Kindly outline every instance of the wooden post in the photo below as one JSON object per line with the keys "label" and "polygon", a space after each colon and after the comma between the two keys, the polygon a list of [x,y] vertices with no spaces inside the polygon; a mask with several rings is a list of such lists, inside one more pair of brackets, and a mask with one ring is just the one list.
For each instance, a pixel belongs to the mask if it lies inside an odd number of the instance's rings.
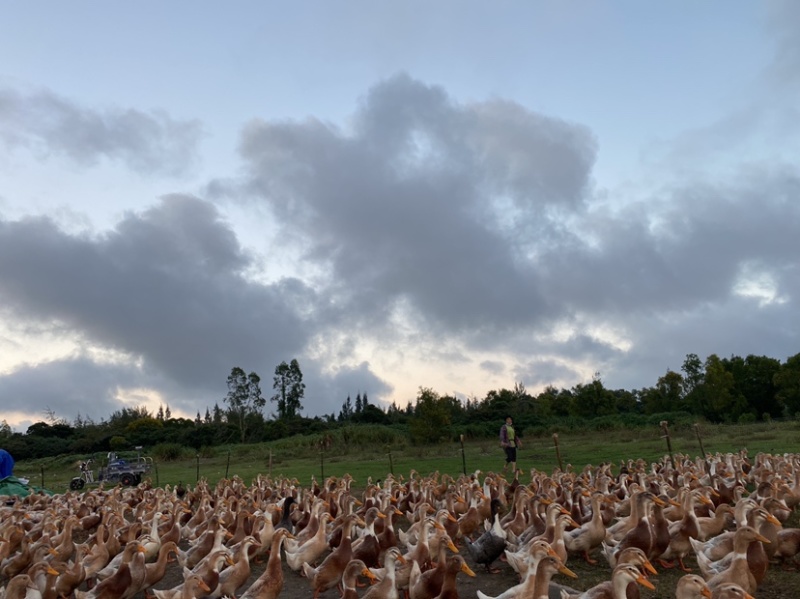
{"label": "wooden post", "polygon": [[699,428],[699,424],[695,423],[694,426],[695,431],[700,447],[701,453],[705,461],[706,457],[706,453],[704,449],[702,439],[700,435]]}
{"label": "wooden post", "polygon": [[227,457],[226,471],[225,478],[228,479],[229,477],[229,472],[230,458],[231,454],[230,450],[228,450]]}
{"label": "wooden post", "polygon": [[662,436],[666,439],[668,451],[670,459],[673,469],[676,469],[676,464],[674,459],[673,452],[671,444],[671,440],[668,428],[668,421],[661,421],[660,425],[664,434]]}
{"label": "wooden post", "polygon": [[553,437],[555,448],[557,459],[559,465],[559,469],[563,472],[564,470],[561,456],[560,451],[558,439],[558,434],[554,432]]}
{"label": "wooden post", "polygon": [[466,477],[465,449],[464,446],[464,436],[462,433],[460,436],[461,453],[462,457],[462,465],[463,473]]}
{"label": "wooden post", "polygon": [[706,472],[710,472],[710,465],[705,452],[702,440],[699,429],[699,424],[695,423],[693,426],[698,440],[702,456],[704,461]]}
{"label": "wooden post", "polygon": [[200,458],[199,454],[200,453],[196,454],[196,482],[199,482],[199,470],[200,470],[199,466],[200,462]]}

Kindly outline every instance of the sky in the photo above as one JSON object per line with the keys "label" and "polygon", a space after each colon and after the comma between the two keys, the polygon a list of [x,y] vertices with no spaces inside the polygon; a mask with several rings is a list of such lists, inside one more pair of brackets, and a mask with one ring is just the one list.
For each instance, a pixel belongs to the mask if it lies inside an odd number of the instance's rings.
{"label": "sky", "polygon": [[232,367],[258,372],[268,398],[276,365],[297,358],[306,382],[303,415],[337,414],[348,395],[367,394],[372,404],[405,406],[423,387],[466,400],[521,383],[531,392],[589,382],[598,373],[607,389],[652,387],[668,369],[679,371],[686,355],[765,355],[782,361],[800,351],[800,6],[791,0],[642,3],[637,0],[375,2],[371,0],[221,3],[173,1],[6,3],[0,24],[0,418],[20,432],[45,417],[106,419],[120,408],[169,406],[173,415],[191,416],[223,402]]}

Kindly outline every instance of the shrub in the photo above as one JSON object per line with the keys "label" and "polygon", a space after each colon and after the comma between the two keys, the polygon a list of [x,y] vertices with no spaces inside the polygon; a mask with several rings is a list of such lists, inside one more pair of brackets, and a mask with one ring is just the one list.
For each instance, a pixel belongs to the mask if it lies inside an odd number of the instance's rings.
{"label": "shrub", "polygon": [[215,449],[213,446],[205,445],[199,449],[198,454],[202,459],[211,458],[215,457]]}
{"label": "shrub", "polygon": [[158,461],[164,462],[168,462],[180,460],[183,456],[184,452],[182,445],[175,443],[162,443],[153,447],[152,452],[151,450],[152,457]]}
{"label": "shrub", "polygon": [[110,448],[114,451],[122,451],[129,448],[130,444],[126,438],[121,436],[113,436],[109,441]]}

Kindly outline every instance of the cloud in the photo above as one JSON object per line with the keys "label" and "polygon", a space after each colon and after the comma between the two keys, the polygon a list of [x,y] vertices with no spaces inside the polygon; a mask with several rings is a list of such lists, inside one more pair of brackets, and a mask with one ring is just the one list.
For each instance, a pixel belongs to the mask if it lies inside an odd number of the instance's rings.
{"label": "cloud", "polygon": [[[398,322],[429,335],[462,340],[472,351],[537,351],[543,369],[562,380],[597,371],[623,372],[635,353],[693,314],[716,306],[735,321],[727,306],[740,304],[737,295],[745,265],[757,264],[787,299],[797,284],[794,263],[798,250],[797,169],[750,158],[734,172],[680,170],[675,163],[664,163],[660,186],[649,185],[634,201],[616,202],[614,197],[595,193],[590,176],[597,144],[588,128],[536,113],[505,99],[459,105],[442,90],[399,75],[376,84],[365,96],[347,129],[316,120],[249,123],[242,134],[241,153],[251,176],[242,186],[251,199],[269,207],[291,238],[296,239],[305,262],[328,274],[329,323],[397,335]],[[755,115],[733,116],[695,134],[696,160],[719,147],[744,145],[755,134],[769,140],[770,131]],[[567,338],[537,346],[530,342],[564,327],[574,330]],[[547,381],[519,357],[514,371],[542,384]],[[666,367],[654,354],[650,370],[660,372]],[[682,355],[710,343],[683,344]],[[479,361],[481,369],[499,360]]]}
{"label": "cloud", "polygon": [[79,414],[84,416],[91,415],[97,420],[107,417],[122,407],[115,399],[118,388],[134,385],[139,379],[129,368],[122,366],[99,365],[87,356],[77,356],[72,358],[55,361],[45,364],[22,367],[0,378],[0,394],[3,398],[4,411],[27,413],[35,412],[38,420],[45,419],[45,409],[51,408],[58,417],[70,420]]}
{"label": "cloud", "polygon": [[175,120],[162,110],[146,112],[135,109],[109,108],[102,110],[87,108],[46,90],[24,94],[10,88],[0,88],[0,138],[9,150],[26,148],[43,161],[53,155],[66,157],[73,163],[86,167],[103,160],[123,163],[135,171],[145,174],[160,173],[174,175],[185,171],[195,159],[196,147],[202,135],[201,124],[195,120]]}
{"label": "cloud", "polygon": [[800,8],[797,3],[791,0],[771,0],[767,5],[767,19],[766,26],[767,30],[775,39],[775,53],[768,74],[772,76],[774,83],[783,88],[793,88],[797,92],[797,87],[800,82],[800,43]]}
{"label": "cloud", "polygon": [[[599,145],[588,127],[544,115],[503,98],[461,104],[442,89],[400,74],[368,89],[348,122],[252,120],[243,127],[240,146],[243,176],[211,180],[206,188],[214,202],[187,194],[169,194],[145,210],[125,213],[111,230],[95,235],[66,233],[48,215],[0,221],[0,302],[5,320],[73,340],[74,353],[44,362],[19,364],[0,379],[0,397],[16,394],[38,410],[54,403],[52,380],[63,382],[74,405],[110,408],[124,395],[150,389],[191,414],[223,399],[225,379],[233,366],[260,373],[268,396],[272,370],[279,362],[298,357],[306,383],[306,414],[337,414],[346,396],[366,391],[371,399],[407,400],[408,373],[415,373],[411,394],[421,384],[465,395],[522,382],[529,388],[587,382],[596,371],[612,388],[637,388],[654,384],[667,368],[679,369],[686,353],[793,355],[800,333],[793,326],[799,291],[800,172],[791,162],[752,158],[721,176],[719,170],[684,170],[666,159],[663,172],[624,202],[610,190],[596,191],[591,174]],[[763,121],[747,118],[747,124],[723,138],[715,127],[696,130],[698,156],[763,131]],[[264,237],[255,242],[223,216],[222,207],[240,211]]]}
{"label": "cloud", "polygon": [[301,240],[305,258],[330,274],[329,289],[337,301],[330,318],[382,322],[404,305],[429,328],[451,332],[460,328],[513,327],[553,312],[537,282],[536,264],[528,255],[562,234],[555,222],[559,214],[583,209],[596,143],[587,128],[537,114],[511,102],[498,100],[460,106],[440,88],[423,84],[400,74],[374,86],[361,103],[349,131],[312,119],[301,122],[250,122],[242,134],[241,153],[251,176],[245,188],[270,209],[290,236]]}
{"label": "cloud", "polygon": [[[268,376],[276,364],[301,354],[313,329],[313,322],[299,317],[298,310],[316,301],[312,290],[300,281],[287,277],[267,286],[244,276],[253,259],[242,250],[233,231],[227,226],[213,205],[190,196],[172,195],[142,213],[127,213],[114,230],[96,238],[64,234],[47,216],[14,221],[0,221],[0,290],[5,312],[19,322],[34,323],[42,336],[52,330],[75,337],[82,347],[118,355],[118,363],[108,367],[88,359],[58,361],[46,366],[23,366],[1,380],[9,393],[19,392],[15,381],[28,380],[35,372],[48,373],[45,386],[30,385],[24,401],[40,406],[45,397],[53,404],[52,379],[65,378],[68,364],[74,366],[75,378],[70,387],[85,386],[84,401],[95,408],[91,414],[97,419],[97,409],[114,405],[109,379],[118,379],[117,385],[169,389],[167,403],[201,408],[223,397],[225,380],[233,365]],[[321,404],[309,403],[309,411],[315,414],[324,401],[320,380],[309,386]],[[386,388],[372,375],[373,389]],[[363,380],[369,379],[368,367],[359,370]],[[312,362],[300,365],[314,371]],[[76,399],[68,405],[82,406]]]}
{"label": "cloud", "polygon": [[363,362],[354,367],[344,366],[334,367],[331,372],[314,376],[315,380],[323,381],[318,390],[318,397],[309,397],[304,401],[304,405],[313,402],[316,414],[338,414],[347,396],[354,401],[357,394],[366,394],[372,404],[378,404],[378,399],[388,397],[392,390],[392,386],[375,375],[371,370],[369,363]]}

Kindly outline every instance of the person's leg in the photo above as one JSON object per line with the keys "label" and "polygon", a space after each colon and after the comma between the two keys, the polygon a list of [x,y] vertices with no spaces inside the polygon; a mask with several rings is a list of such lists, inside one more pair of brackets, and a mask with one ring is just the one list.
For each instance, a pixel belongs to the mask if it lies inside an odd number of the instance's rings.
{"label": "person's leg", "polygon": [[516,463],[517,459],[516,452],[516,448],[510,448],[509,451],[510,455],[509,456],[511,468],[511,472],[512,474],[516,474],[517,470]]}

